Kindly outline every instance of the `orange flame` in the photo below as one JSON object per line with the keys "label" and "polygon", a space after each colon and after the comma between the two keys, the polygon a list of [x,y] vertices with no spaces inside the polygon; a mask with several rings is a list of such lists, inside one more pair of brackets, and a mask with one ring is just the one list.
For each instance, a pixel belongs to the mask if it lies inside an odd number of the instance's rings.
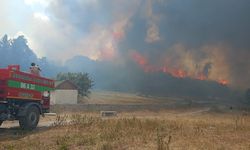
{"label": "orange flame", "polygon": [[180,69],[175,69],[172,71],[168,73],[175,77],[179,78],[183,78],[187,77],[187,75],[186,71],[184,71]]}
{"label": "orange flame", "polygon": [[[189,77],[193,79],[202,80],[209,80],[207,76],[206,75],[202,73],[198,73],[198,75],[196,76],[189,76],[187,71],[181,69],[171,68],[167,67],[169,66],[159,67],[158,67],[150,65],[148,59],[139,53],[138,52],[134,52],[132,53],[131,54],[132,58],[144,71],[145,72],[162,72],[170,75],[177,78],[182,78]],[[229,82],[228,81],[224,79],[219,79],[221,80],[217,80],[218,83],[225,86],[229,84]]]}
{"label": "orange flame", "polygon": [[218,83],[225,86],[226,85],[228,85],[228,81],[224,79],[221,79],[217,81]]}
{"label": "orange flame", "polygon": [[200,80],[207,80],[208,79],[207,76],[202,73],[199,73],[197,77],[195,77],[195,79]]}
{"label": "orange flame", "polygon": [[138,52],[135,52],[131,53],[131,55],[135,62],[141,66],[146,66],[148,62],[146,58],[139,53]]}

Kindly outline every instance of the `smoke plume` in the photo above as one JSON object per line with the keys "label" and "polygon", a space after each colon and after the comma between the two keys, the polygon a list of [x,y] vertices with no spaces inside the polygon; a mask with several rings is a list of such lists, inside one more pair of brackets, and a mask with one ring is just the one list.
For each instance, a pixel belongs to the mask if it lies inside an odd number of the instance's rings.
{"label": "smoke plume", "polygon": [[64,62],[76,56],[85,56],[98,62],[109,62],[110,67],[121,68],[126,70],[113,72],[112,76],[119,76],[119,72],[123,72],[128,75],[131,81],[137,80],[140,74],[135,74],[141,71],[146,74],[157,73],[161,73],[182,79],[187,78],[195,80],[199,80],[214,81],[222,85],[230,86],[243,89],[249,87],[250,83],[250,58],[250,28],[249,10],[250,0],[211,0],[207,1],[187,0],[135,0],[131,1],[119,0],[86,0],[80,1],[50,0],[46,5],[45,16],[39,15],[34,19],[29,22],[28,28],[32,29],[32,33],[28,34],[37,48],[42,50],[49,59],[60,60]]}

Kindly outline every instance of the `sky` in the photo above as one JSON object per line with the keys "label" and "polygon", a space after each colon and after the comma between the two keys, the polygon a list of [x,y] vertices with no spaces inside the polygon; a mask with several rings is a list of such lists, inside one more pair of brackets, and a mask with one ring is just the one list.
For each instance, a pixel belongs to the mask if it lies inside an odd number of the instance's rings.
{"label": "sky", "polygon": [[50,20],[49,19],[49,15],[46,10],[47,9],[50,2],[49,0],[11,0],[13,1],[5,0],[1,0],[0,11],[1,26],[0,30],[0,34],[2,37],[5,33],[6,34],[11,37],[16,37],[19,35],[25,35],[28,41],[29,46],[30,46],[39,57],[45,56],[47,55],[46,51],[39,46],[39,42],[37,40],[38,36],[37,38],[36,34],[39,24],[48,24]]}
{"label": "sky", "polygon": [[27,38],[30,48],[40,57],[44,56],[51,60],[62,63],[76,56],[85,56],[93,60],[106,61],[112,61],[119,64],[126,63],[130,61],[136,62],[140,67],[146,71],[160,71],[176,72],[181,76],[184,74],[188,76],[197,78],[201,72],[206,77],[198,77],[213,80],[225,80],[233,85],[248,87],[250,83],[250,41],[250,21],[249,17],[250,11],[249,7],[250,5],[250,0],[184,0],[101,0],[10,0],[1,0],[0,11],[0,35],[8,34],[11,38],[19,35],[23,35]]}
{"label": "sky", "polygon": [[[115,51],[117,40],[122,36],[124,28],[128,21],[131,12],[127,12],[127,9],[122,11],[122,3],[126,3],[126,8],[132,6],[131,10],[137,5],[137,1],[129,3],[120,0],[111,2],[114,7],[119,6],[116,8],[112,8],[112,11],[108,10],[110,6],[98,6],[105,4],[98,0],[75,0],[77,1],[51,0],[1,0],[0,11],[1,26],[0,31],[0,35],[8,34],[11,37],[15,37],[19,35],[24,35],[27,39],[29,45],[38,56],[41,57],[45,56],[56,61],[63,62],[77,55],[83,55],[95,60],[100,59],[108,59],[114,56],[116,52]],[[109,14],[114,12],[124,13],[120,14]]]}

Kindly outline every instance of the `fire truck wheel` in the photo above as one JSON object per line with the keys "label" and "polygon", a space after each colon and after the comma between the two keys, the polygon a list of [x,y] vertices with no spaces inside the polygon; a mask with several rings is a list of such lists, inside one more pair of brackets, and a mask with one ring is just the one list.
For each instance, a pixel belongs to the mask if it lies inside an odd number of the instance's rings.
{"label": "fire truck wheel", "polygon": [[39,121],[40,116],[38,108],[34,106],[30,106],[27,111],[26,115],[23,117],[19,118],[19,124],[22,129],[27,130],[32,130],[36,128]]}

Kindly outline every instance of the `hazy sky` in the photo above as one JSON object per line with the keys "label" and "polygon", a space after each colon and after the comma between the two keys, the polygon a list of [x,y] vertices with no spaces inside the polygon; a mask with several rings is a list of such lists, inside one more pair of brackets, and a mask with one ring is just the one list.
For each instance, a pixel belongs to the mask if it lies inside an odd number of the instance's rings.
{"label": "hazy sky", "polygon": [[[47,10],[48,6],[50,2],[49,0],[14,0],[8,1],[10,0],[1,0],[0,11],[0,16],[1,22],[0,27],[0,35],[2,36],[7,33],[10,37],[15,37],[19,35],[25,35],[25,36],[28,40],[30,46],[35,52],[39,57],[47,55],[47,51],[41,47],[40,47],[38,39],[40,37],[36,36],[40,25],[40,27],[47,24],[50,24],[50,20],[48,11]],[[43,33],[45,37],[49,33]]]}
{"label": "hazy sky", "polygon": [[1,22],[0,35],[8,34],[10,37],[14,37],[18,35],[24,35],[28,39],[29,45],[39,57],[45,56],[56,61],[64,61],[76,55],[85,55],[92,59],[99,59],[101,58],[108,59],[114,56],[115,54],[117,43],[123,34],[125,27],[128,23],[129,18],[138,5],[139,0],[136,0],[129,3],[121,0],[109,0],[109,5],[99,0],[77,0],[73,1],[59,0],[1,0],[0,11],[0,16]]}

